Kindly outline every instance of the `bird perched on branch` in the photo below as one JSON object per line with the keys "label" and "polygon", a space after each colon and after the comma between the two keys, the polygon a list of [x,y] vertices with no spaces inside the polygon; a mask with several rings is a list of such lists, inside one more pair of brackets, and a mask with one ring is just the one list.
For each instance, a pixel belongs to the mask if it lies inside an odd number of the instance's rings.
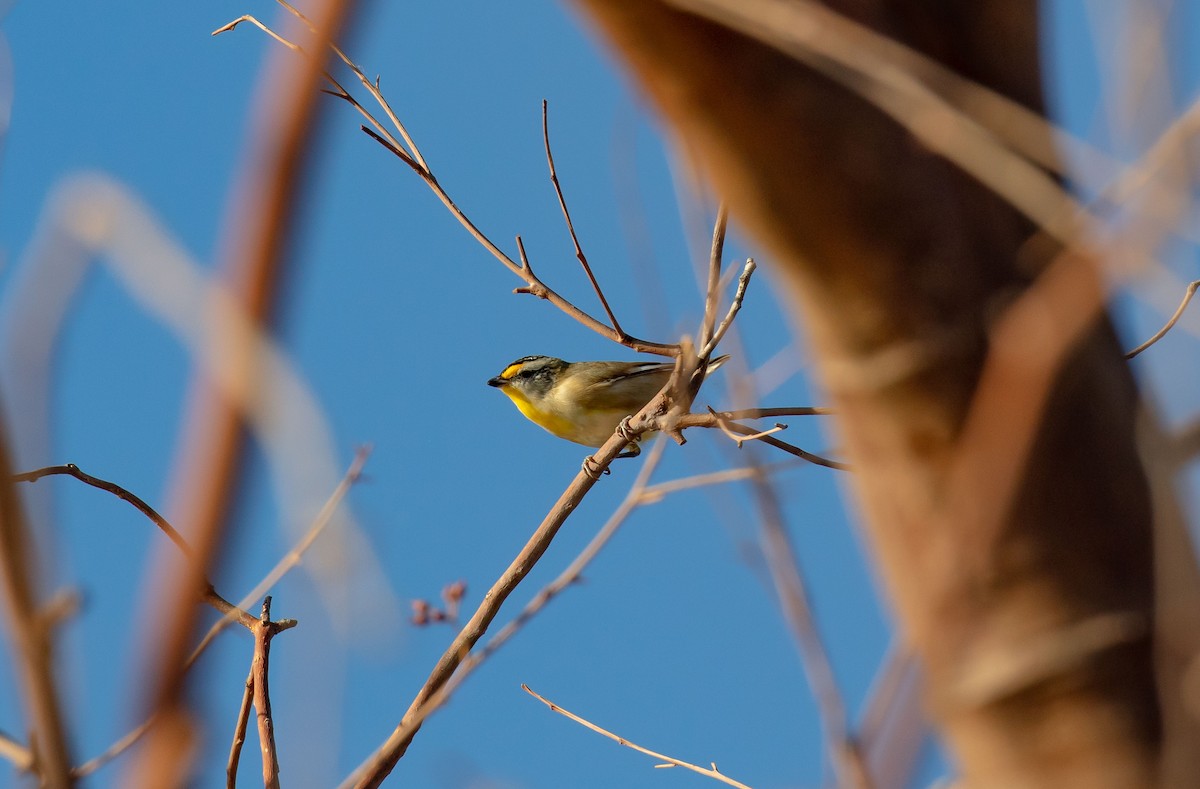
{"label": "bird perched on branch", "polygon": [[[526,356],[507,365],[501,373],[486,383],[505,393],[527,418],[556,436],[590,447],[600,447],[611,437],[623,419],[639,411],[667,384],[675,363],[602,361],[570,362],[547,356]],[[712,373],[730,357],[722,356],[709,362],[706,373]],[[619,457],[632,457],[641,453],[635,440]]]}

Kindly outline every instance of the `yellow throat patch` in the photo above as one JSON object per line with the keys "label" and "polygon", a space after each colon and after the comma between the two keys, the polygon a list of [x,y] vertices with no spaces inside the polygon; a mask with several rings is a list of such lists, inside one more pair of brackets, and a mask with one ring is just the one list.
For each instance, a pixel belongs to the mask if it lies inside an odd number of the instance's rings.
{"label": "yellow throat patch", "polygon": [[[558,437],[574,441],[573,435],[575,431],[574,426],[570,421],[552,413],[537,408],[520,390],[512,386],[505,386],[500,390],[511,399],[523,415],[531,421]],[[503,372],[500,377],[508,379],[519,369],[519,365],[512,365]]]}

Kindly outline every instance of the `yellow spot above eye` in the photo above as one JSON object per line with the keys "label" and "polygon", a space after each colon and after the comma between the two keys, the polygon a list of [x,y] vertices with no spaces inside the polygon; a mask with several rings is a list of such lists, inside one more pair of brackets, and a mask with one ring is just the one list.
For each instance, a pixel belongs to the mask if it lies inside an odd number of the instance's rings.
{"label": "yellow spot above eye", "polygon": [[505,380],[509,380],[515,376],[519,372],[523,365],[519,364],[511,364],[501,373],[499,377]]}

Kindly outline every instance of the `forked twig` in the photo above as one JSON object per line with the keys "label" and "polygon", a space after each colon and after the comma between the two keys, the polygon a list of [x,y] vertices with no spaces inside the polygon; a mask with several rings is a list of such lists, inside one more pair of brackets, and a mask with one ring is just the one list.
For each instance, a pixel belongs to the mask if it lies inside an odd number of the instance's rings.
{"label": "forked twig", "polygon": [[1200,279],[1189,284],[1181,301],[1171,318],[1153,335],[1140,345],[1125,354],[1127,360],[1132,359],[1162,339],[1174,326],[1181,318],[1186,308],[1200,286]]}
{"label": "forked twig", "polygon": [[715,411],[710,408],[708,410],[717,420],[717,427],[729,438],[734,441],[739,450],[741,449],[744,443],[748,441],[759,440],[785,430],[788,426],[782,423],[776,423],[774,427],[766,430],[748,434],[740,435],[732,431],[728,426],[728,420],[724,419]]}
{"label": "forked twig", "polygon": [[741,789],[750,789],[749,786],[725,775],[718,770],[715,763],[711,763],[711,768],[704,768],[646,748],[636,744],[577,715],[566,710],[537,693],[522,682],[521,688],[529,694],[544,704],[550,709],[591,730],[622,745],[659,760],[661,763],[655,767],[682,767],[720,782]]}
{"label": "forked twig", "polygon": [[[557,174],[552,152],[548,128],[548,102],[543,98],[542,105],[542,122],[543,138],[550,177],[574,247],[575,254],[600,301],[611,323],[613,330],[621,337],[627,336],[621,327],[606,298],[579,243]],[[522,259],[527,270],[528,266],[522,251]]]}

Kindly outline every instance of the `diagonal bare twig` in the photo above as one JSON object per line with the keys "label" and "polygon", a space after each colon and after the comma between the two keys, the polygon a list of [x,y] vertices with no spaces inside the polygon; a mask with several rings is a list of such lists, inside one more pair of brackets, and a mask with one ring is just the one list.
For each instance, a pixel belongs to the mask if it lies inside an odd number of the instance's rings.
{"label": "diagonal bare twig", "polygon": [[254,674],[252,670],[247,676],[244,685],[244,690],[237,717],[226,770],[226,789],[235,789],[237,780],[237,772],[240,760],[241,751],[245,741],[247,727],[254,694]]}
{"label": "diagonal bare twig", "polygon": [[523,683],[522,689],[554,711],[624,746],[657,759],[661,762],[657,767],[682,767],[720,782],[741,789],[751,789],[747,785],[729,777],[718,771],[714,762],[708,769],[651,750],[638,745],[562,708],[534,691]]}
{"label": "diagonal bare twig", "polygon": [[1189,284],[1179,305],[1169,320],[1153,335],[1140,345],[1126,353],[1125,359],[1132,359],[1162,339],[1174,326],[1182,316],[1186,308],[1200,286],[1200,279]]}

